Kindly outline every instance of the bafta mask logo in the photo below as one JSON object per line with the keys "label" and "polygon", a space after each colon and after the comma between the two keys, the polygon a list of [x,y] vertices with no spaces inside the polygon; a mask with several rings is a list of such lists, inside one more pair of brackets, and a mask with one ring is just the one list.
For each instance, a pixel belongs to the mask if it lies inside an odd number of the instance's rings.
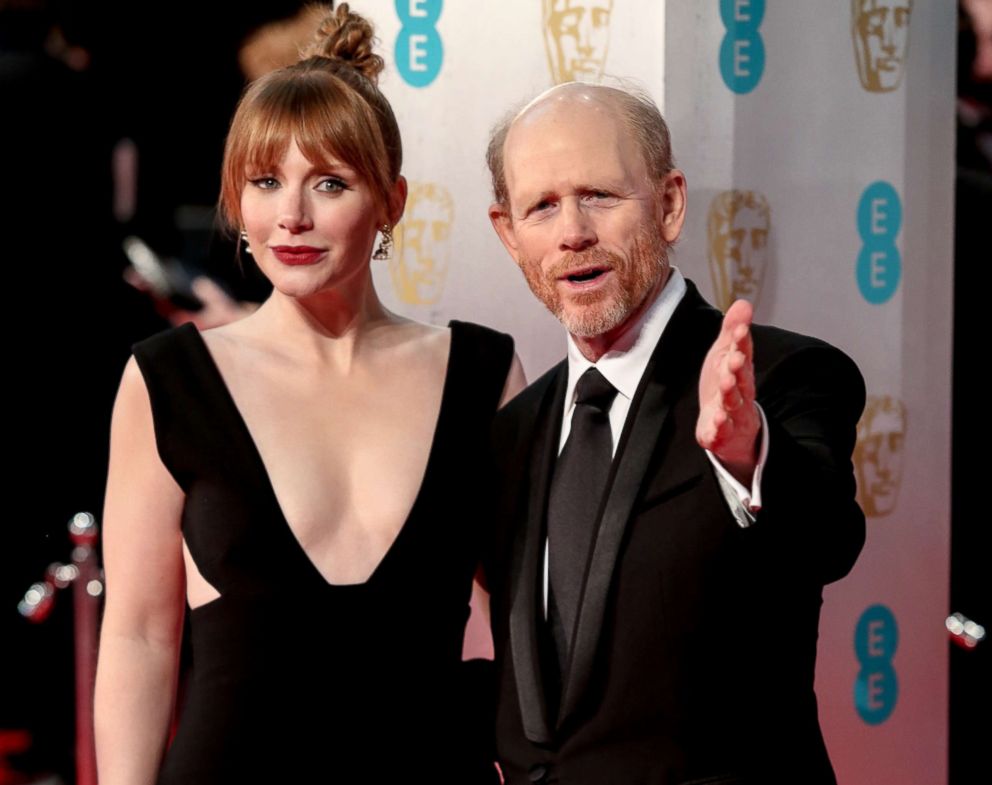
{"label": "bafta mask logo", "polygon": [[438,301],[442,293],[448,269],[449,243],[454,214],[454,202],[447,189],[435,183],[410,183],[409,192],[404,218],[396,228],[396,251],[390,261],[390,272],[396,293],[402,302],[412,305],[432,305]]}
{"label": "bafta mask logo", "polygon": [[610,18],[614,0],[543,0],[543,19],[546,48],[552,77],[556,84],[572,81],[596,82],[600,80],[604,70],[609,42]]}
{"label": "bafta mask logo", "polygon": [[858,73],[863,89],[872,92],[887,92],[895,90],[900,84],[904,69],[907,50],[912,0],[852,0],[852,36]]}
{"label": "bafta mask logo", "polygon": [[726,311],[736,299],[745,299],[757,305],[767,264],[769,235],[771,227],[769,202],[761,193],[747,190],[729,190],[717,194],[710,205],[707,222],[709,264],[713,283],[714,296],[720,309]]}
{"label": "bafta mask logo", "polygon": [[901,400],[888,395],[880,396],[873,395],[868,397],[865,411],[858,425],[854,459],[858,482],[858,499],[866,516],[881,517],[889,515],[896,507],[898,492],[902,477],[903,449],[905,438],[907,419],[905,406]]}

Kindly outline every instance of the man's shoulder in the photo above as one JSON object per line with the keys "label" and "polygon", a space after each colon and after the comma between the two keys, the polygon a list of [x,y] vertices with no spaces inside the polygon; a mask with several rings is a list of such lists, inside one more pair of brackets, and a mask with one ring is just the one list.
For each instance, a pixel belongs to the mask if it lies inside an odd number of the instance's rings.
{"label": "man's shoulder", "polygon": [[777,327],[765,325],[752,325],[756,382],[761,386],[762,382],[770,379],[801,378],[804,383],[815,384],[819,382],[830,387],[842,388],[853,398],[864,397],[864,379],[855,362],[842,350],[822,339]]}
{"label": "man's shoulder", "polygon": [[822,339],[816,337],[771,325],[753,324],[751,329],[754,343],[754,357],[756,366],[770,366],[781,360],[797,353],[810,352],[842,358],[854,363],[842,350]]}

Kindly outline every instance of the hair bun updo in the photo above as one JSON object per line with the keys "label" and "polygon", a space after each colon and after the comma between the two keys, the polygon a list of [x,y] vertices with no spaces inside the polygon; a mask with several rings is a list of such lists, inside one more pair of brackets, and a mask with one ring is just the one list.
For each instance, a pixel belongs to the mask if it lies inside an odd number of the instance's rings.
{"label": "hair bun updo", "polygon": [[365,18],[355,13],[351,12],[347,3],[341,3],[338,7],[324,18],[317,29],[313,42],[303,51],[301,59],[320,57],[346,64],[375,84],[384,67],[383,58],[374,53],[375,36],[372,24]]}

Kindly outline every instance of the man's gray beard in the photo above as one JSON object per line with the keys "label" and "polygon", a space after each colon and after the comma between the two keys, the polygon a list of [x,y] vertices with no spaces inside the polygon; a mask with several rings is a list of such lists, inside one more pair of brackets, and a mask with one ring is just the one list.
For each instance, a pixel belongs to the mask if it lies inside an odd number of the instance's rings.
{"label": "man's gray beard", "polygon": [[[643,304],[644,300],[668,270],[668,246],[656,226],[643,227],[636,238],[628,258],[597,248],[565,255],[549,270],[539,271],[539,264],[524,257],[518,260],[531,291],[563,325],[570,334],[587,339],[607,333],[619,326]],[[579,309],[580,313],[567,313],[555,285],[558,276],[576,265],[580,261],[591,263],[607,263],[618,278],[619,290],[611,303],[600,304],[601,293],[595,292],[589,296],[588,306]],[[582,294],[572,297],[573,303],[582,304]]]}
{"label": "man's gray beard", "polygon": [[636,307],[631,305],[629,292],[624,291],[621,296],[615,297],[608,307],[600,311],[583,310],[579,313],[568,313],[560,304],[555,315],[570,334],[579,337],[591,338],[608,332],[619,326]]}
{"label": "man's gray beard", "polygon": [[[628,289],[621,289],[620,293],[603,309],[589,308],[583,309],[578,313],[568,313],[560,301],[552,312],[570,334],[577,337],[591,338],[608,333],[621,325],[629,316],[640,308],[646,298],[654,289],[669,267],[667,246],[663,244],[648,251],[642,247],[636,248],[634,253],[642,255],[653,254],[656,258],[654,273],[649,280],[640,276],[636,281],[643,289],[633,293]],[[631,265],[635,265],[641,260],[633,259]]]}

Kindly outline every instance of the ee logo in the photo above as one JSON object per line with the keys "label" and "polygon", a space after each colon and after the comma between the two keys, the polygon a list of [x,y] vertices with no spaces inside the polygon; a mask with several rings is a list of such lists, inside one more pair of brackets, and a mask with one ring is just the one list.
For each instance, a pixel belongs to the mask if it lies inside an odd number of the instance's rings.
{"label": "ee logo", "polygon": [[734,93],[743,94],[751,92],[758,84],[764,71],[765,59],[764,43],[759,31],[765,12],[765,0],[720,0],[720,15],[727,32],[722,41],[719,54],[719,66],[722,78],[729,89]]}
{"label": "ee logo", "polygon": [[394,55],[398,70],[405,81],[415,87],[425,87],[434,81],[440,71],[443,58],[443,47],[441,38],[435,26],[442,10],[442,0],[395,0],[395,6],[402,25],[396,41]]}
{"label": "ee logo", "polygon": [[869,725],[878,725],[887,720],[895,707],[898,696],[898,680],[891,661],[898,645],[898,629],[895,618],[890,609],[882,605],[873,605],[866,609],[857,623],[855,634],[855,653],[861,667],[855,681],[854,690],[855,707],[862,720]]}
{"label": "ee logo", "polygon": [[872,304],[882,304],[889,300],[897,290],[901,277],[901,257],[896,244],[896,238],[901,228],[902,208],[898,193],[890,183],[877,180],[866,188],[860,199],[857,212],[857,227],[863,244],[857,260],[856,276],[859,289],[866,300]]}

